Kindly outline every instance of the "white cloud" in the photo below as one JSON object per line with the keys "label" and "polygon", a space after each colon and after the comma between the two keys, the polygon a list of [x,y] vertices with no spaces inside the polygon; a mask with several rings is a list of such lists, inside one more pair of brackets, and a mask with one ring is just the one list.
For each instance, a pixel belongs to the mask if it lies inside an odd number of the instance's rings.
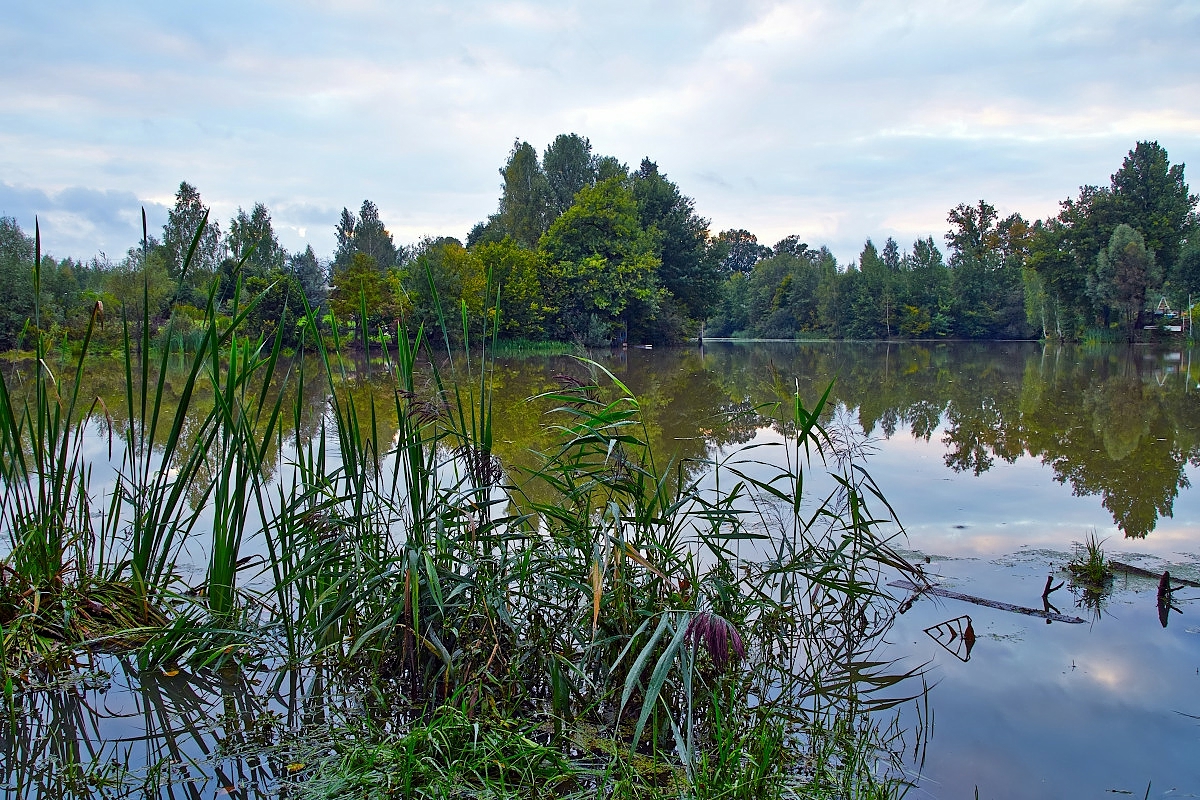
{"label": "white cloud", "polygon": [[[19,7],[0,28],[0,181],[40,189],[47,198],[72,186],[168,204],[180,179],[194,183],[223,219],[237,207],[267,201],[289,248],[311,241],[322,254],[330,252],[337,211],[371,197],[400,239],[427,234],[461,235],[496,206],[500,168],[515,136],[542,147],[561,131],[588,135],[596,149],[632,164],[649,154],[718,228],[744,227],[771,241],[793,231],[850,259],[865,239],[941,237],[946,209],[979,197],[1037,218],[1085,183],[1104,183],[1137,139],[1159,139],[1177,161],[1200,163],[1200,70],[1192,52],[1200,34],[1200,7],[1188,2],[984,2],[671,2],[660,4],[557,2],[388,3],[167,6],[129,1],[103,7],[62,2]],[[127,228],[103,221],[80,223],[69,239],[84,257]]]}

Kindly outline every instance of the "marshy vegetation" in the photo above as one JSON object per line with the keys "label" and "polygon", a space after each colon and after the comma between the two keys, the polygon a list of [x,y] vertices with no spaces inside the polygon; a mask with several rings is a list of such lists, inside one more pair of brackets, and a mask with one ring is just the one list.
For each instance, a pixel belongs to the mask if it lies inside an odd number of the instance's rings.
{"label": "marshy vegetation", "polygon": [[[586,359],[531,405],[554,437],[532,468],[503,463],[494,452],[493,402],[495,326],[480,343],[464,305],[460,323],[440,310],[434,336],[398,330],[361,343],[393,376],[387,398],[358,384],[340,355],[318,348],[293,361],[282,360],[283,336],[246,338],[243,327],[265,295],[215,283],[182,370],[129,316],[105,321],[97,305],[71,372],[53,371],[39,338],[26,381],[0,381],[0,521],[7,548],[0,562],[0,683],[3,687],[2,780],[20,798],[195,794],[210,780],[227,792],[300,796],[885,797],[902,794],[907,784],[898,753],[922,745],[890,723],[886,711],[922,692],[915,669],[900,670],[875,652],[896,611],[879,578],[886,571],[915,572],[887,540],[895,515],[863,466],[860,443],[829,422],[828,391],[809,407],[796,392],[770,459],[750,448],[692,463],[655,454],[636,396],[612,374]],[[103,742],[84,689],[121,677],[138,686],[144,731],[136,754]],[[82,394],[92,329],[101,324],[121,324],[125,402],[114,408]],[[223,697],[218,754],[243,758],[241,776],[214,769],[195,695],[201,685]],[[98,491],[91,478],[100,461],[113,465],[114,479]],[[315,373],[328,387],[317,408],[305,390]],[[395,432],[379,423],[385,414],[400,421]]]}

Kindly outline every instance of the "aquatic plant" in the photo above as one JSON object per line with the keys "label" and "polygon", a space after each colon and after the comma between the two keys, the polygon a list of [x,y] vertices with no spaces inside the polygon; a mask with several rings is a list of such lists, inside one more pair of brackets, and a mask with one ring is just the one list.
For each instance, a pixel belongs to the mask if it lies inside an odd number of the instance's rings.
{"label": "aquatic plant", "polygon": [[1094,530],[1087,534],[1081,550],[1072,561],[1067,564],[1067,568],[1076,581],[1086,587],[1098,592],[1103,590],[1113,577],[1113,571],[1104,552],[1103,547],[1104,540],[1099,540]]}

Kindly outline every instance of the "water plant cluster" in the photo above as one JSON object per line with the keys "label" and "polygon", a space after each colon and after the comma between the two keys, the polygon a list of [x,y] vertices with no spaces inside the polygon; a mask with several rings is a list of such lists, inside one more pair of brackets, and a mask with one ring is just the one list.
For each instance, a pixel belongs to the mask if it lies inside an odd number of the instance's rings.
{"label": "water plant cluster", "polygon": [[[103,796],[197,790],[173,733],[167,733],[158,770],[140,771],[88,738],[87,725],[61,717],[43,687],[103,658],[115,658],[150,688],[181,674],[292,699],[286,721],[247,712],[230,696],[226,717],[241,721],[239,745],[256,759],[254,791],[305,797],[889,797],[908,785],[897,754],[904,735],[875,716],[916,694],[904,673],[874,654],[896,608],[879,581],[884,571],[914,572],[888,542],[893,514],[848,437],[827,427],[829,390],[809,408],[797,394],[769,459],[752,449],[710,455],[702,465],[660,460],[649,445],[637,398],[614,376],[587,360],[541,398],[556,444],[520,471],[496,457],[491,406],[496,325],[485,342],[473,343],[466,305],[452,324],[438,305],[439,337],[397,329],[360,344],[387,364],[394,379],[386,400],[359,387],[340,357],[322,346],[283,367],[283,336],[246,338],[242,328],[265,296],[213,282],[194,351],[179,369],[151,345],[149,326],[121,317],[126,396],[120,409],[81,395],[89,343],[103,311],[96,306],[72,374],[54,374],[39,338],[28,379],[0,384],[0,525],[6,550],[0,561],[0,683],[3,687],[0,779],[18,796]],[[328,407],[314,409],[303,388],[314,370],[329,384]],[[103,456],[116,468],[113,485],[97,492],[92,473]],[[394,434],[379,425],[385,402],[400,422]],[[229,292],[231,314],[218,313],[220,292]],[[290,415],[295,438],[288,442],[281,420]],[[168,380],[180,399],[164,404]]]}

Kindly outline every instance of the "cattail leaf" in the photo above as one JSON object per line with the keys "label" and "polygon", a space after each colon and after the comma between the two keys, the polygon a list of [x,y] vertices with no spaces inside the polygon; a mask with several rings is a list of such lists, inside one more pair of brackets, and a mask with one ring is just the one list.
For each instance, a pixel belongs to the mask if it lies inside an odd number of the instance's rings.
{"label": "cattail leaf", "polygon": [[633,737],[631,747],[635,747],[640,738],[641,734],[666,681],[675,658],[676,654],[683,645],[687,630],[687,625],[680,625],[667,647],[659,658],[651,675],[646,694]]}
{"label": "cattail leaf", "polygon": [[642,671],[646,663],[652,654],[657,643],[670,624],[669,615],[663,614],[660,618],[659,623],[650,639],[640,652],[631,667],[626,679],[618,712],[619,718],[623,710],[639,680]]}

